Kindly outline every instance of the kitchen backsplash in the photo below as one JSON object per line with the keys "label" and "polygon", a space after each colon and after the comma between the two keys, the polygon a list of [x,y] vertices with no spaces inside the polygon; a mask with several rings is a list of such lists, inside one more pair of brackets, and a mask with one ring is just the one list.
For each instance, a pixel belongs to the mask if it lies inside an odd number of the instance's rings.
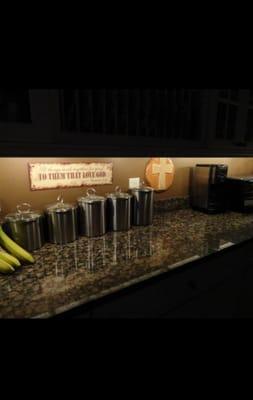
{"label": "kitchen backsplash", "polygon": [[154,203],[154,207],[155,211],[169,211],[181,209],[185,209],[190,207],[190,199],[187,195],[187,197],[177,197],[168,199],[156,200]]}
{"label": "kitchen backsplash", "polygon": [[[128,190],[128,179],[131,177],[139,177],[144,180],[144,171],[149,158],[0,158],[0,203],[2,204],[3,214],[13,211],[18,203],[29,202],[34,209],[43,209],[45,205],[54,202],[59,194],[62,193],[65,200],[73,203],[80,195],[86,192],[87,188],[78,188],[58,189],[38,191],[31,191],[30,188],[28,170],[28,163],[39,162],[89,162],[93,161],[102,162],[113,162],[113,185],[96,186],[98,194],[105,194],[114,191],[115,186],[119,185],[124,190]],[[253,175],[253,158],[172,158],[175,166],[175,176],[173,184],[168,191],[161,193],[156,193],[155,197],[158,207],[163,208],[166,203],[162,204],[160,200],[174,199],[168,203],[168,207],[174,207],[178,205],[178,198],[180,206],[186,206],[188,201],[189,189],[190,168],[197,163],[226,163],[229,167],[229,175]]]}

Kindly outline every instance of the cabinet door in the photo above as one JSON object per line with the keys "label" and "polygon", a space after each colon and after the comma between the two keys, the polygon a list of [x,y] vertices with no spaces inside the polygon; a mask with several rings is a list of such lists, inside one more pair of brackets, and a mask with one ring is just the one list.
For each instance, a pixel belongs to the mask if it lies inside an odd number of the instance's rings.
{"label": "cabinet door", "polygon": [[145,146],[150,148],[154,146],[159,147],[162,152],[167,151],[166,143],[171,146],[185,146],[190,148],[201,144],[205,135],[206,94],[205,90],[174,89],[176,90],[162,89],[88,89],[84,90],[59,90],[59,97],[60,129],[58,133],[58,141],[62,143],[80,143],[112,146],[122,145],[136,149],[136,145],[141,149]]}
{"label": "cabinet door", "polygon": [[55,102],[51,90],[37,90],[21,89],[17,90],[7,89],[6,90],[0,89],[0,141],[4,143],[13,142],[17,143],[28,142],[30,143],[47,142],[53,141],[53,137],[55,116]]}
{"label": "cabinet door", "polygon": [[[199,292],[199,296],[191,299],[190,301],[167,312],[163,317],[166,318],[224,318],[253,317],[253,267],[252,244],[251,240],[240,245],[225,251],[224,254],[220,253],[209,264],[209,269],[207,263],[203,262],[202,276],[195,278],[195,284],[207,289]],[[211,282],[212,275],[211,270],[213,267],[214,271],[213,278],[216,274],[216,284],[215,279]]]}
{"label": "cabinet door", "polygon": [[244,90],[245,95],[244,98],[244,124],[242,128],[242,141],[243,145],[247,148],[253,148],[253,90],[248,89],[250,90]]}
{"label": "cabinet door", "polygon": [[243,269],[241,276],[239,288],[238,299],[237,315],[236,316],[244,318],[252,318],[253,316],[253,257],[250,257],[250,258],[247,269]]}
{"label": "cabinet door", "polygon": [[234,277],[227,280],[227,281],[213,289],[200,295],[199,297],[191,299],[191,300],[182,306],[171,311],[164,315],[163,318],[232,318],[238,316],[238,299],[240,291],[237,277]]}
{"label": "cabinet door", "polygon": [[246,120],[247,90],[237,89],[217,89],[209,91],[209,126],[208,141],[209,145],[221,151],[224,149],[237,150],[245,147],[244,133],[246,129]]}

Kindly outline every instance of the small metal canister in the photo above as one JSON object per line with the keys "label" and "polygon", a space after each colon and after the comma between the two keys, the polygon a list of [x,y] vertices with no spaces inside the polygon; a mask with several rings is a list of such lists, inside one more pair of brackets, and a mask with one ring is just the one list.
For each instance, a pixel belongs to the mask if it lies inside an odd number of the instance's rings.
{"label": "small metal canister", "polygon": [[4,228],[7,234],[18,244],[25,249],[29,251],[33,251],[42,247],[45,242],[45,232],[44,215],[37,211],[33,211],[30,204],[26,203],[23,203],[17,206],[17,212],[9,214],[5,217]]}
{"label": "small metal canister", "polygon": [[108,207],[107,213],[108,217],[108,226],[110,230],[115,231],[125,231],[131,229],[131,203],[132,195],[126,193],[122,193],[120,188],[118,185],[115,189],[115,192],[107,195]]}
{"label": "small metal canister", "polygon": [[62,195],[57,198],[57,203],[50,205],[46,208],[47,223],[48,231],[48,238],[49,242],[57,244],[64,244],[69,243],[75,241],[78,237],[77,205],[64,203]]}
{"label": "small metal canister", "polygon": [[96,190],[92,188],[87,190],[87,196],[84,196],[77,199],[78,205],[79,226],[79,230],[80,234],[90,237],[95,237],[104,235],[106,232],[106,197],[96,195]]}
{"label": "small metal canister", "polygon": [[154,189],[143,185],[139,188],[134,188],[130,189],[130,192],[133,196],[133,225],[142,226],[151,225],[153,222],[154,195]]}

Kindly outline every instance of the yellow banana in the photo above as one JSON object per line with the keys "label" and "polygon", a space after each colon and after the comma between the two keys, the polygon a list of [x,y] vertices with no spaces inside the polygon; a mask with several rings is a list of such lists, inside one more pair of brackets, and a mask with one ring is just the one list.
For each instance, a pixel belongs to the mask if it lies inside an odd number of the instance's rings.
{"label": "yellow banana", "polygon": [[32,255],[16,243],[3,231],[2,226],[0,226],[0,244],[10,253],[21,261],[32,263],[36,262],[35,261]]}
{"label": "yellow banana", "polygon": [[15,270],[12,266],[3,260],[0,260],[0,273],[2,273],[6,274],[14,272]]}
{"label": "yellow banana", "polygon": [[21,264],[19,260],[15,257],[12,255],[8,253],[3,251],[0,248],[0,260],[2,260],[6,262],[15,268],[15,269],[21,266]]}

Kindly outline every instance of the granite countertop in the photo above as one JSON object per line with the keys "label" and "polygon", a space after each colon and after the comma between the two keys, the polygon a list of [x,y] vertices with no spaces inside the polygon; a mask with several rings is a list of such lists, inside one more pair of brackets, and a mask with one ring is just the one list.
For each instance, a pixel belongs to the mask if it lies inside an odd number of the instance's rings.
{"label": "granite countertop", "polygon": [[253,238],[253,214],[244,214],[229,212],[218,215],[209,215],[188,209],[182,209],[174,211],[162,211],[156,212],[153,225],[148,227],[133,227],[130,231],[117,233],[109,232],[103,237],[90,239],[83,237],[73,243],[63,246],[47,244],[41,249],[34,252],[36,264],[25,266],[20,270],[9,276],[0,275],[0,318],[43,318],[55,315],[127,287],[135,283],[140,282],[184,265],[191,261],[221,250],[226,247]]}

